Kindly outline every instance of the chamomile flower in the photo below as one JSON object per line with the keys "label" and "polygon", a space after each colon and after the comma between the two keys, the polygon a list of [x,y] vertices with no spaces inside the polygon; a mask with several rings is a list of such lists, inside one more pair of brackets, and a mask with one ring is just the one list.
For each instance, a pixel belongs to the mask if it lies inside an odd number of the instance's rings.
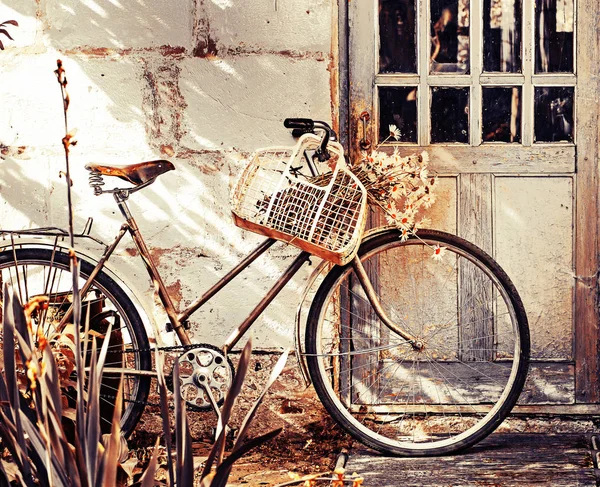
{"label": "chamomile flower", "polygon": [[389,127],[390,137],[392,137],[398,141],[401,135],[400,129],[396,126],[396,125],[390,124]]}
{"label": "chamomile flower", "polygon": [[447,247],[441,247],[437,244],[434,248],[434,251],[432,255],[432,258],[437,261],[441,261],[447,251]]}
{"label": "chamomile flower", "polygon": [[401,242],[405,242],[409,239],[411,231],[410,233],[407,227],[400,229],[400,240]]}
{"label": "chamomile flower", "polygon": [[386,212],[385,217],[386,220],[389,225],[396,225],[398,224],[397,220],[398,216],[398,214],[394,212],[389,212],[391,213]]}
{"label": "chamomile flower", "polygon": [[430,193],[423,197],[423,207],[427,209],[431,207],[435,201],[435,195]]}

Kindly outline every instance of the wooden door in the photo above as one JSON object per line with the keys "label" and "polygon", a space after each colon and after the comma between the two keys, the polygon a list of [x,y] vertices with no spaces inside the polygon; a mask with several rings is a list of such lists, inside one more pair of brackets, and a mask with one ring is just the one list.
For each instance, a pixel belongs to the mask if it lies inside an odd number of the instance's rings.
{"label": "wooden door", "polygon": [[[382,146],[391,151],[395,144],[404,155],[426,149],[441,180],[438,200],[432,212],[434,227],[453,232],[479,245],[494,256],[513,279],[525,303],[531,329],[533,361],[529,381],[521,401],[524,409],[581,412],[593,412],[600,401],[598,346],[598,164],[598,34],[596,30],[600,8],[597,0],[365,0],[343,3],[340,17],[348,29],[342,29],[341,59],[347,59],[348,99],[347,139],[352,158],[358,156],[364,143],[376,146],[388,136],[390,124],[401,128],[400,142]],[[365,134],[361,117],[370,114]]]}

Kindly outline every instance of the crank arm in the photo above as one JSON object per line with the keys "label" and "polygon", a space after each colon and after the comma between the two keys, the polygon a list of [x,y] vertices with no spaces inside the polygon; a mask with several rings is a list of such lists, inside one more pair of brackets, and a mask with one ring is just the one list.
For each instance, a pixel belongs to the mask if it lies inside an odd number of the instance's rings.
{"label": "crank arm", "polygon": [[212,407],[217,417],[218,421],[222,420],[221,419],[221,415],[219,407],[210,387],[207,380],[203,380],[199,379],[199,384],[206,392]]}

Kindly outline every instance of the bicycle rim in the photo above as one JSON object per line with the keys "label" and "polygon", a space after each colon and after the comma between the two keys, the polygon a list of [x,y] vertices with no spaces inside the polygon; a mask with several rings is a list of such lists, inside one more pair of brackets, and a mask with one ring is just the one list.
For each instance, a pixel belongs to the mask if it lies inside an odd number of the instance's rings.
{"label": "bicycle rim", "polygon": [[[105,341],[109,341],[100,392],[101,426],[103,432],[109,433],[118,387],[122,384],[123,402],[121,429],[126,436],[131,433],[141,414],[148,392],[150,379],[136,374],[140,370],[149,370],[151,366],[148,340],[139,316],[128,298],[109,277],[101,272],[93,282],[91,287],[82,300],[82,329],[88,324],[90,330],[86,352],[86,368],[92,353],[92,337],[96,340],[98,352]],[[74,407],[77,396],[75,385],[74,356],[68,349],[74,346],[72,319],[68,320],[66,328],[59,332],[58,324],[72,303],[72,283],[68,255],[43,249],[26,249],[0,254],[0,281],[9,284],[23,304],[37,296],[48,296],[48,310],[40,310],[32,315],[32,329],[34,337],[41,334],[49,338],[59,370],[61,389],[67,407]],[[82,288],[92,268],[90,264],[80,261],[79,287]],[[109,325],[111,330],[108,336]]]}
{"label": "bicycle rim", "polygon": [[470,446],[489,434],[502,422],[517,400],[524,383],[528,365],[529,339],[526,316],[516,290],[504,272],[487,254],[463,240],[441,232],[421,230],[417,237],[401,243],[395,231],[377,237],[361,250],[361,259],[376,289],[383,307],[392,320],[423,343],[423,348],[419,351],[384,326],[373,310],[350,266],[333,270],[323,283],[311,307],[307,333],[308,364],[315,387],[326,408],[341,425],[363,443],[384,452],[403,455],[430,455],[451,453]]}

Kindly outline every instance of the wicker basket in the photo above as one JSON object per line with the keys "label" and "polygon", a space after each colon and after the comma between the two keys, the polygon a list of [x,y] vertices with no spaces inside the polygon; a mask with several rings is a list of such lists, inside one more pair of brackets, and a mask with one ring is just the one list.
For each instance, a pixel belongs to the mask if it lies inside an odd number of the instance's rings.
{"label": "wicker basket", "polygon": [[320,138],[312,134],[304,134],[293,148],[271,148],[258,151],[244,171],[233,193],[232,206],[235,224],[245,229],[287,242],[320,257],[340,265],[347,263],[355,256],[365,224],[367,195],[365,188],[346,166],[342,147],[336,143],[330,143],[329,148],[332,158],[326,163],[320,163],[311,157],[320,144]]}

